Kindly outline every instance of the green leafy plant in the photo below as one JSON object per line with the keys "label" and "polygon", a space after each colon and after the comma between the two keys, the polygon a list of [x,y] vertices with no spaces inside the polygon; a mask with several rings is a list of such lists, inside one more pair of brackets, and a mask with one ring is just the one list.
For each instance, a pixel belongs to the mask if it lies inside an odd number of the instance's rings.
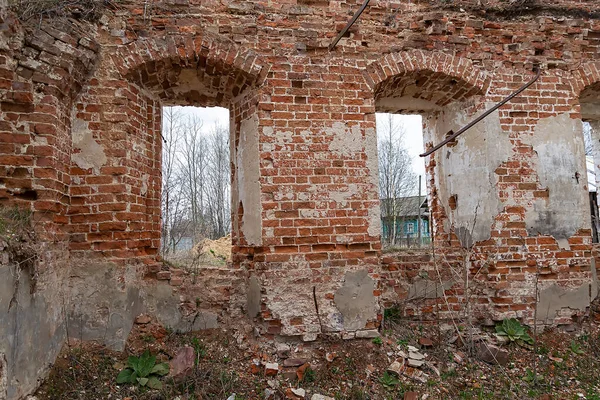
{"label": "green leafy plant", "polygon": [[501,324],[496,326],[496,335],[506,337],[512,342],[516,342],[519,344],[526,344],[531,345],[533,344],[533,340],[526,331],[525,327],[517,320],[514,318],[504,319]]}
{"label": "green leafy plant", "polygon": [[391,390],[395,388],[400,382],[395,376],[391,374],[386,371],[383,376],[379,378],[379,382],[388,390]]}
{"label": "green leafy plant", "polygon": [[382,339],[380,338],[382,337],[377,337],[372,339],[372,343],[378,345],[382,345],[383,343]]}
{"label": "green leafy plant", "polygon": [[169,373],[169,367],[168,363],[162,363],[156,364],[156,357],[151,355],[147,349],[140,357],[132,356],[128,357],[128,366],[119,373],[117,377],[117,384],[125,384],[127,383],[137,385],[144,387],[146,386],[153,389],[162,389],[162,384],[158,378]]}
{"label": "green leafy plant", "polygon": [[522,379],[527,382],[534,382],[536,377],[534,372],[529,368],[526,368],[526,374]]}
{"label": "green leafy plant", "polygon": [[304,371],[304,375],[302,381],[304,382],[311,383],[316,381],[316,371],[309,367]]}
{"label": "green leafy plant", "polygon": [[598,394],[597,389],[592,387],[590,388],[589,388],[585,397],[586,399],[591,400],[600,400],[600,394]]}
{"label": "green leafy plant", "polygon": [[537,350],[537,354],[543,355],[547,355],[549,354],[549,350],[547,346],[543,344],[539,344]]}
{"label": "green leafy plant", "polygon": [[585,354],[585,352],[582,348],[581,345],[573,340],[572,340],[570,345],[570,349],[574,354],[579,355]]}

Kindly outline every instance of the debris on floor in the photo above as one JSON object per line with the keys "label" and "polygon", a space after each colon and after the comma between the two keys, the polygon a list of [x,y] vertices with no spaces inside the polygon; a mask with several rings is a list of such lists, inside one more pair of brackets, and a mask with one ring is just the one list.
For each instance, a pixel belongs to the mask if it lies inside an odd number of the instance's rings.
{"label": "debris on floor", "polygon": [[[416,400],[451,399],[549,399],[572,398],[597,400],[600,387],[595,371],[600,367],[600,329],[595,325],[587,325],[574,332],[551,330],[538,335],[535,349],[511,339],[506,340],[490,328],[459,329],[424,325],[406,321],[395,324],[378,338],[347,341],[328,339],[308,343],[280,338],[276,342],[263,337],[255,338],[251,326],[242,326],[236,332],[222,329],[191,333],[176,333],[140,316],[123,353],[112,352],[97,344],[85,343],[64,349],[49,377],[36,394],[37,400],[107,399],[166,400],[233,399],[264,400],[403,399]],[[138,356],[147,350],[156,356],[157,363],[170,362],[170,374],[162,379],[162,389],[156,390],[140,385],[117,385],[116,378],[117,372],[128,365],[128,356]]]}

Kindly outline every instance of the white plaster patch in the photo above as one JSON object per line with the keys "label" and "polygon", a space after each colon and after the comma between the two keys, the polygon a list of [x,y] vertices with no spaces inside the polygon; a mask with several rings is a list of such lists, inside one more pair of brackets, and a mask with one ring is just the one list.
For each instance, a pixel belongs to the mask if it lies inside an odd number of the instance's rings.
{"label": "white plaster patch", "polygon": [[72,154],[72,161],[79,167],[83,169],[93,169],[95,174],[100,174],[100,168],[107,163],[107,158],[103,147],[94,140],[92,132],[89,130],[87,122],[77,118],[73,120],[72,127],[72,139],[74,148],[81,151]]}
{"label": "white plaster patch", "polygon": [[340,235],[335,237],[337,243],[351,243],[352,239],[351,237],[343,235]]}
{"label": "white plaster patch", "polygon": [[356,125],[348,129],[344,123],[340,122],[335,122],[332,127],[325,130],[326,134],[333,137],[329,147],[332,152],[336,152],[346,156],[354,156],[358,153],[363,151],[364,145],[364,141],[361,132],[360,126]]}
{"label": "white plaster patch", "polygon": [[368,234],[373,237],[378,237],[381,233],[381,214],[380,207],[379,203],[375,203],[373,206],[369,207],[368,212],[368,221],[369,225],[367,229]]}
{"label": "white plaster patch", "polygon": [[376,318],[377,306],[377,301],[373,293],[376,286],[374,281],[368,274],[368,270],[360,270],[356,271],[348,271],[345,276],[344,284],[336,292],[334,296],[334,301],[337,308],[343,316],[343,325],[345,330],[350,331],[355,331],[359,329],[364,329],[368,320]]}
{"label": "white plaster patch", "polygon": [[534,150],[537,154],[536,168],[541,186],[547,188],[549,196],[547,199],[536,199],[532,207],[526,211],[527,230],[530,235],[550,235],[555,237],[564,248],[566,239],[572,236],[580,229],[589,229],[591,223],[589,213],[589,201],[587,191],[587,172],[583,136],[583,126],[580,120],[570,118],[568,114],[561,115],[540,120],[535,128],[534,135],[530,140]]}
{"label": "white plaster patch", "polygon": [[148,188],[149,175],[147,174],[143,174],[142,177],[142,185],[140,191],[141,195],[143,196],[147,194]]}
{"label": "white plaster patch", "polygon": [[328,210],[307,209],[301,209],[299,212],[300,217],[305,218],[317,218],[326,217],[327,211]]}
{"label": "white plaster patch", "polygon": [[[365,152],[367,159],[367,165],[369,172],[370,181],[374,186],[373,190],[377,193],[379,186],[379,168],[377,144],[377,134],[375,129],[370,128],[365,131]],[[378,201],[368,208],[368,223],[369,225],[367,229],[368,234],[373,237],[377,237],[381,235],[381,218],[380,203]]]}
{"label": "white plaster patch", "polygon": [[355,184],[348,184],[348,189],[345,191],[340,191],[330,192],[329,196],[331,200],[333,200],[340,204],[343,207],[347,206],[347,202],[352,199],[352,197],[358,194],[358,186]]}
{"label": "white plaster patch", "polygon": [[271,137],[272,137],[274,133],[274,129],[272,127],[268,126],[267,127],[263,127],[263,129],[262,131],[264,136]]}
{"label": "white plaster patch", "polygon": [[238,196],[243,206],[242,227],[242,231],[247,242],[251,245],[258,246],[262,245],[262,211],[260,179],[260,167],[258,131],[258,117],[254,114],[252,117],[241,122],[239,143],[236,156],[236,172],[238,187]]}
{"label": "white plaster patch", "polygon": [[274,136],[277,138],[278,142],[283,143],[289,144],[293,142],[293,132],[289,131],[277,131],[276,135]]}

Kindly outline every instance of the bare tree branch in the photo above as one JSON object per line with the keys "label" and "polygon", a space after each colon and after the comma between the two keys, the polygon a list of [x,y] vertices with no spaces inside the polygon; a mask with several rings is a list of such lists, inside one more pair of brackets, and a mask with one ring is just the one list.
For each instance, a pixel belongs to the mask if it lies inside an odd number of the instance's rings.
{"label": "bare tree branch", "polygon": [[383,232],[383,240],[385,244],[392,246],[398,243],[398,228],[402,233],[404,216],[410,213],[410,209],[413,205],[411,200],[407,200],[407,197],[413,194],[417,183],[417,178],[412,167],[412,161],[404,144],[405,128],[391,113],[382,117],[378,126],[380,140],[378,146],[379,160],[380,196],[384,231]]}

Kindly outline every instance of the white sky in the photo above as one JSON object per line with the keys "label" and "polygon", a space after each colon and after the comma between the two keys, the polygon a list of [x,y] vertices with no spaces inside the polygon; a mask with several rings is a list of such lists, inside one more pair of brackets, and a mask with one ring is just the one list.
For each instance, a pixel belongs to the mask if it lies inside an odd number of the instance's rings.
{"label": "white sky", "polygon": [[[425,183],[425,175],[424,158],[418,157],[423,150],[422,119],[420,115],[401,115],[393,114],[394,123],[403,124],[405,129],[404,144],[408,151],[413,163],[413,169],[416,175],[422,175],[422,194],[426,194]],[[204,121],[202,131],[209,132],[216,122],[222,126],[228,126],[229,122],[229,112],[226,108],[214,107],[203,108],[197,107],[175,107],[176,110],[180,110],[185,116],[195,116]],[[379,125],[379,120],[388,114],[376,114],[377,120]]]}
{"label": "white sky", "polygon": [[229,110],[221,107],[196,107],[188,106],[184,107],[176,106],[172,108],[177,112],[181,112],[184,117],[197,117],[203,121],[201,132],[205,133],[209,133],[211,129],[216,123],[224,127],[229,127]]}
{"label": "white sky", "polygon": [[[405,131],[403,139],[404,145],[408,152],[413,164],[413,170],[417,176],[422,175],[422,194],[426,193],[425,188],[425,167],[424,158],[419,157],[419,154],[423,153],[424,145],[423,147],[422,117],[419,115],[407,115],[391,114],[395,124],[403,125]],[[383,122],[382,119],[387,117],[388,114],[378,113],[376,115],[378,128]],[[383,134],[379,128],[378,131],[378,136]]]}

